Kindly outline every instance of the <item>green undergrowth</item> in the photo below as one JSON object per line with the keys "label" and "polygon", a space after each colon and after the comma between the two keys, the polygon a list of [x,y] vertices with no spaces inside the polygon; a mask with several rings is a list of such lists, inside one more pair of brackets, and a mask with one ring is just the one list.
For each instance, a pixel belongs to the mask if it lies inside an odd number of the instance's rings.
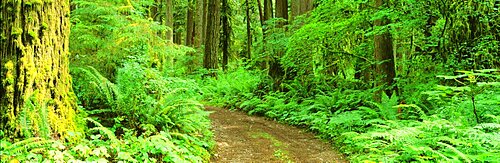
{"label": "green undergrowth", "polygon": [[[261,92],[271,85],[263,75],[257,71],[239,69],[231,72],[219,74],[218,79],[211,78],[203,81],[204,97],[220,105],[230,108],[239,109],[249,113],[264,116],[293,125],[304,127],[331,141],[333,145],[354,162],[496,162],[500,160],[500,119],[499,115],[500,107],[500,89],[498,85],[498,71],[492,74],[475,73],[459,77],[483,79],[491,82],[483,82],[483,86],[478,85],[452,86],[436,85],[409,85],[400,89],[418,91],[409,93],[413,96],[396,95],[391,96],[383,95],[381,102],[374,102],[372,89],[347,89],[351,83],[337,79],[332,80],[346,85],[332,86],[325,82],[310,81],[308,85],[290,81],[282,84],[282,91]],[[476,122],[471,96],[475,99],[474,103],[480,122]],[[480,78],[481,75],[488,76],[487,78]]]}
{"label": "green undergrowth", "polygon": [[1,153],[2,161],[14,160],[39,162],[43,161],[66,162],[73,161],[122,162],[207,162],[210,158],[214,143],[207,112],[203,111],[203,105],[197,101],[201,96],[200,91],[196,89],[198,85],[193,81],[173,77],[163,76],[161,72],[155,69],[144,67],[140,62],[134,61],[125,63],[123,67],[118,69],[115,83],[111,82],[92,67],[80,67],[71,69],[74,80],[74,87],[81,105],[86,107],[80,110],[81,119],[86,125],[85,133],[70,133],[70,135],[82,137],[86,139],[65,142],[34,137],[14,142],[2,139]]}
{"label": "green undergrowth", "polygon": [[[168,28],[151,20],[148,14],[150,7],[154,6],[154,1],[72,0],[71,21],[72,25],[70,38],[71,66],[70,64],[74,92],[78,99],[78,125],[83,132],[69,132],[70,137],[63,141],[56,137],[50,139],[35,137],[18,138],[14,140],[2,139],[0,143],[0,162],[194,162],[208,162],[213,151],[214,142],[207,113],[200,102],[202,95],[201,90],[195,81],[178,77],[187,70],[188,52],[194,52],[192,48],[174,44],[166,40],[162,34]],[[0,138],[4,133],[0,131]]]}

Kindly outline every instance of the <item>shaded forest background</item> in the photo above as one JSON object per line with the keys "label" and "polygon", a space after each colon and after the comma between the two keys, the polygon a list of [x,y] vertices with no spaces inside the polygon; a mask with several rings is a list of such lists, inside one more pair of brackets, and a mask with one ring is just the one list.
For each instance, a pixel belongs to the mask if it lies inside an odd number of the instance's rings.
{"label": "shaded forest background", "polygon": [[1,160],[63,161],[190,162],[208,162],[213,152],[214,143],[207,112],[202,109],[205,104],[241,110],[305,128],[328,140],[353,162],[494,162],[500,160],[500,22],[500,0],[420,0],[225,0],[70,0],[46,1],[6,1],[1,3],[1,74],[2,84],[0,88],[1,136]]}

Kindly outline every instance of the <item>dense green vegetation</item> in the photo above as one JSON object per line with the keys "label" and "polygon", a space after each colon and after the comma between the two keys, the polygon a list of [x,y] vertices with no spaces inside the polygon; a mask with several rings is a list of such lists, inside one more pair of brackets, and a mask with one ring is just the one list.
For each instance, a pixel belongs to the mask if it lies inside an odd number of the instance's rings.
{"label": "dense green vegetation", "polygon": [[[203,106],[211,105],[240,110],[307,129],[327,140],[353,162],[500,162],[500,0],[437,1],[393,0],[256,0],[215,0],[211,1],[191,0],[71,0],[69,51],[70,68],[73,90],[77,100],[76,129],[61,135],[51,132],[48,122],[57,121],[44,111],[51,102],[44,105],[32,102],[30,97],[22,108],[29,109],[20,113],[19,125],[11,128],[20,129],[19,136],[9,135],[7,116],[1,115],[0,156],[2,162],[30,160],[36,162],[46,160],[58,162],[78,161],[119,162],[208,162],[213,153],[214,143],[207,112]],[[2,85],[0,93],[8,92],[11,72],[12,66],[2,61]],[[4,11],[6,5],[14,2],[2,2],[0,11]],[[40,117],[34,117],[31,113],[42,113]],[[9,111],[2,106],[0,113]],[[0,40],[11,36],[2,34]]]}

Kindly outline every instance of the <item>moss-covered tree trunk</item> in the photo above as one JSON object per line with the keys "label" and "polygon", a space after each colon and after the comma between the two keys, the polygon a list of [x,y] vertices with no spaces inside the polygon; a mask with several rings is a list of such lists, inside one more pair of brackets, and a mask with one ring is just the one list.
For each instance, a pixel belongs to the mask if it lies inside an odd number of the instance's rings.
{"label": "moss-covered tree trunk", "polygon": [[67,135],[67,131],[75,131],[76,127],[75,118],[76,98],[72,90],[68,66],[69,26],[69,0],[2,0],[0,6],[0,26],[1,30],[0,45],[1,80],[0,95],[0,104],[1,128],[8,137],[30,137],[35,136],[59,138],[63,138]]}

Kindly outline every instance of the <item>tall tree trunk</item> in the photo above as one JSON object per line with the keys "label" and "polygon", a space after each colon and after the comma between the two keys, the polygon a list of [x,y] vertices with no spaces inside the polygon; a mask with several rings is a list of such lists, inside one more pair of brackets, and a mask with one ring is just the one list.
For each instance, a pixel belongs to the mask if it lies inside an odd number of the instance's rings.
{"label": "tall tree trunk", "polygon": [[203,5],[203,0],[196,0],[196,7],[195,26],[195,39],[194,43],[196,48],[200,48],[203,43],[203,29],[205,28],[207,28],[203,26],[203,12],[204,12],[203,8],[204,4]]}
{"label": "tall tree trunk", "polygon": [[180,30],[178,29],[180,25],[178,23],[174,23],[173,34],[173,42],[176,44],[181,45],[182,43],[182,34]]}
{"label": "tall tree trunk", "polygon": [[264,0],[264,21],[266,21],[272,18],[273,16],[272,4],[272,0]]}
{"label": "tall tree trunk", "polygon": [[0,6],[0,26],[1,30],[0,45],[0,74],[1,78],[0,93],[0,129],[12,137],[29,137],[36,136],[66,139],[68,131],[74,131],[78,130],[75,120],[76,97],[73,92],[69,72],[68,48],[69,42],[69,11],[70,7],[69,0],[55,0],[36,3],[28,0],[10,1],[2,0]]}
{"label": "tall tree trunk", "polygon": [[229,56],[229,51],[231,39],[231,35],[230,18],[231,10],[227,0],[222,0],[221,16],[222,26],[222,30],[223,34],[221,38],[222,44],[222,56],[223,54],[222,63],[222,67],[225,72],[227,69],[228,60]]}
{"label": "tall tree trunk", "polygon": [[[267,27],[268,29],[267,23],[266,21],[272,18],[273,13],[272,6],[272,0],[264,0],[264,4],[263,10],[260,10],[260,18],[262,29],[262,35],[263,49],[264,53],[266,51],[267,37]],[[266,69],[268,68],[268,64],[269,56],[266,56],[265,61],[260,62],[260,68],[262,69]],[[259,4],[260,2],[260,0],[258,0]],[[260,3],[259,5],[260,8]]]}
{"label": "tall tree trunk", "polygon": [[[209,0],[207,11],[211,11],[207,13],[207,27],[205,37],[205,50],[203,63],[204,67],[205,68],[211,71],[216,70],[218,67],[218,60],[217,60],[219,40],[220,12],[219,13],[220,7],[220,1],[218,0]],[[215,73],[211,73],[212,76],[215,76]]]}
{"label": "tall tree trunk", "polygon": [[250,7],[249,0],[246,0],[246,27],[247,37],[246,58],[247,58],[249,62],[251,58],[251,49],[252,43],[251,26],[250,11]]}
{"label": "tall tree trunk", "polygon": [[[376,65],[375,71],[377,75],[375,76],[381,78],[380,80],[377,80],[377,86],[382,86],[384,85],[391,88],[394,81],[395,74],[393,48],[393,44],[391,35],[389,31],[384,31],[383,33],[374,36],[374,57],[377,62],[384,62]],[[389,24],[389,20],[386,18],[382,18],[374,21],[374,26],[383,26]],[[387,0],[376,0],[375,4],[378,9],[384,6]],[[384,89],[385,93],[389,96],[391,96],[394,89]],[[375,96],[378,101],[380,98],[380,92],[375,95]]]}
{"label": "tall tree trunk", "polygon": [[[275,79],[279,84],[280,78],[284,75],[284,71],[279,61],[281,57],[285,53],[282,51],[277,51],[277,54],[272,57],[270,61],[269,75]],[[287,22],[288,18],[288,4],[287,0],[276,0],[276,17],[284,19],[284,21],[280,22],[278,22],[278,28],[284,28],[284,26]]]}
{"label": "tall tree trunk", "polygon": [[291,9],[292,20],[297,16],[303,15],[304,14],[312,10],[313,9],[313,5],[314,1],[312,0],[292,0]]}
{"label": "tall tree trunk", "polygon": [[173,26],[174,22],[173,17],[173,12],[174,8],[172,0],[166,0],[166,18],[165,23],[166,21],[166,26],[170,28],[171,29],[167,29],[166,35],[166,39],[169,41],[173,41]]}
{"label": "tall tree trunk", "polygon": [[194,9],[195,5],[193,1],[194,0],[189,0],[188,3],[186,26],[186,38],[185,42],[186,46],[191,46],[191,48],[194,44],[194,35],[195,31],[194,22]]}
{"label": "tall tree trunk", "polygon": [[155,0],[155,4],[151,6],[150,7],[149,17],[153,20],[157,21],[156,18],[158,14],[159,6],[159,1],[161,0]]}
{"label": "tall tree trunk", "polygon": [[257,0],[258,4],[256,5],[258,5],[259,17],[261,25],[262,26],[264,26],[264,21],[265,17],[264,19],[264,14],[263,12],[261,0]]}
{"label": "tall tree trunk", "polygon": [[207,24],[208,20],[208,0],[202,0],[203,2],[203,13],[202,30],[202,37],[201,35],[202,43],[200,44],[204,45],[206,44],[205,40],[206,40],[207,27],[208,23]]}

